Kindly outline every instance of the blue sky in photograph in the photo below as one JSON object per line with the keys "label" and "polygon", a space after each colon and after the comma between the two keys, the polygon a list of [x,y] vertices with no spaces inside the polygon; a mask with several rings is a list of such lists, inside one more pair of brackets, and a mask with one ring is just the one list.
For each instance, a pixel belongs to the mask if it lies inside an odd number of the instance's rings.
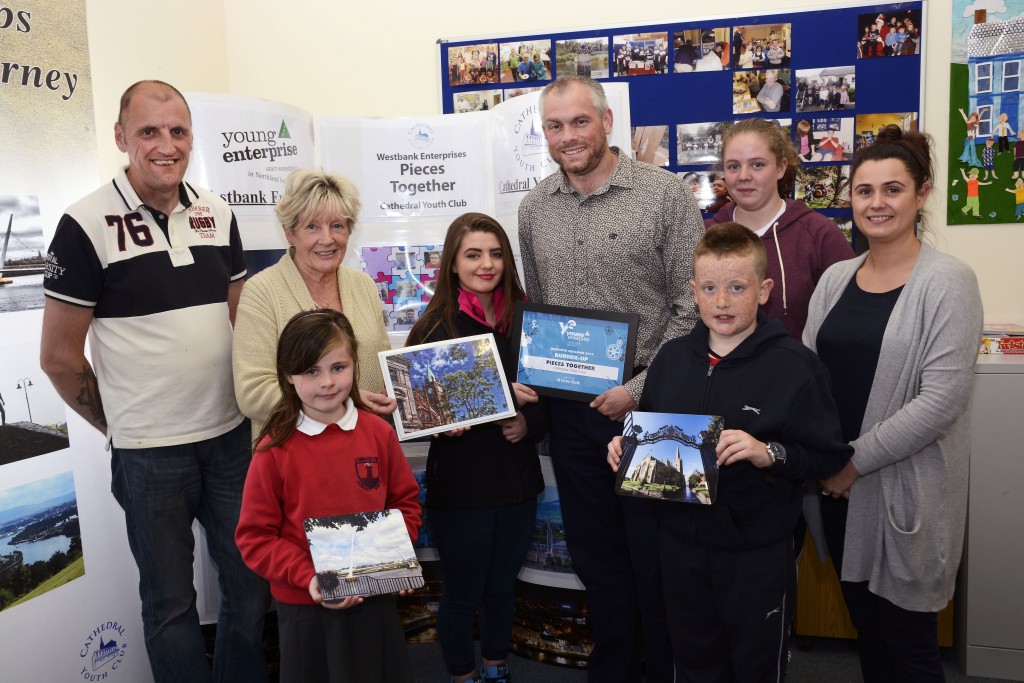
{"label": "blue sky in photograph", "polygon": [[[651,444],[640,445],[631,463],[634,469],[644,457],[652,454],[658,459],[669,464],[673,463],[677,447],[683,462],[683,473],[688,474],[696,470],[704,471],[703,463],[698,451],[671,440],[664,440]],[[652,432],[669,424],[675,425],[687,434],[696,438],[701,431],[707,428],[710,421],[709,416],[632,412],[633,424],[641,427],[644,433]],[[626,474],[632,476],[632,470]]]}
{"label": "blue sky in photograph", "polygon": [[[415,351],[411,351],[406,354],[413,362],[409,370],[411,383],[414,389],[420,389],[424,387],[428,368],[443,382],[445,374],[460,371],[473,371],[478,341],[468,341]],[[504,412],[508,408],[501,382],[489,387],[481,387],[481,391],[487,390],[492,398],[497,412]],[[450,353],[451,347],[459,347],[467,352],[466,358],[458,361],[452,359]],[[464,419],[458,413],[458,409],[456,405],[456,414],[459,419]]]}
{"label": "blue sky in photograph", "polygon": [[[403,516],[400,511],[391,510],[386,517],[371,524],[364,529],[355,533],[356,538],[352,556],[353,567],[379,564],[383,562],[410,558],[414,553]],[[354,527],[346,524],[336,528],[315,527],[307,536],[311,544],[310,550],[315,567],[321,570],[326,568],[337,569],[347,569],[350,561],[350,547]],[[395,551],[396,546],[403,554]]]}
{"label": "blue sky in photograph", "polygon": [[16,516],[34,513],[45,509],[55,504],[76,498],[73,475],[70,470],[52,476],[0,490],[0,522],[5,522],[10,513],[14,512]]}

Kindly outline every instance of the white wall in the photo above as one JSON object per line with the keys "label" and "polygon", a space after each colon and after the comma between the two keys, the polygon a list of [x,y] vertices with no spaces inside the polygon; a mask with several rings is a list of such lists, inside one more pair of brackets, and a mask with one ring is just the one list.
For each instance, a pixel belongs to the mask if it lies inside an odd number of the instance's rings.
{"label": "white wall", "polygon": [[[167,3],[121,0],[87,0],[101,172],[110,176],[120,161],[110,138],[117,100],[124,87],[141,78],[164,78],[183,90],[226,92],[287,102],[318,114],[403,116],[439,113],[437,39],[479,35],[494,36],[542,32],[578,27],[648,24],[722,16],[711,2],[704,7],[672,0],[647,0],[641,4],[610,0],[592,0],[583,6],[569,2],[528,5],[482,4],[474,0],[331,2],[321,0],[177,0]],[[934,0],[926,3],[926,96],[922,114],[924,128],[937,140],[937,188],[930,206],[934,244],[972,264],[979,278],[988,321],[1024,321],[1024,287],[1017,276],[1024,253],[1024,227],[1015,225],[945,226],[944,215],[948,121],[951,3],[947,0]],[[822,6],[821,1],[793,0],[772,7],[761,0],[732,0],[728,16]]]}

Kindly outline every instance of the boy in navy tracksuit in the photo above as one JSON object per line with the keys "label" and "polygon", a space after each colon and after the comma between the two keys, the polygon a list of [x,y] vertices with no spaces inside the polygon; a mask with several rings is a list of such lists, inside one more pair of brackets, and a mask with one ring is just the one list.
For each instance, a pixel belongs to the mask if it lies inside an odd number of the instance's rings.
{"label": "boy in navy tracksuit", "polygon": [[[703,320],[687,336],[667,342],[652,361],[638,410],[644,411],[723,416],[725,426],[718,445],[719,487],[714,505],[663,503],[659,539],[665,597],[677,676],[680,681],[782,681],[787,661],[786,641],[795,593],[793,530],[801,509],[801,481],[823,479],[841,470],[853,452],[843,440],[826,370],[815,355],[788,335],[781,322],[767,319],[757,308],[767,300],[773,281],[765,278],[766,255],[758,235],[736,223],[723,223],[708,230],[695,250],[693,290]],[[620,436],[609,444],[609,462],[616,470],[621,453]]]}

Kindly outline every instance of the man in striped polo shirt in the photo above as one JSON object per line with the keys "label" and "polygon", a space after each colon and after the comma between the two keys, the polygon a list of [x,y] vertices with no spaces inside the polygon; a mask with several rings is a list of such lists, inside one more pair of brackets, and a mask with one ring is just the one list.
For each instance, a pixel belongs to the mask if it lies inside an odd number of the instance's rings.
{"label": "man in striped polo shirt", "polygon": [[[59,223],[47,254],[41,364],[65,403],[103,434],[111,447],[112,492],[125,513],[129,544],[139,569],[144,635],[156,681],[267,681],[261,645],[262,622],[269,600],[267,585],[243,564],[233,538],[250,457],[249,426],[235,404],[231,372],[231,326],[246,270],[237,224],[229,206],[217,196],[183,181],[192,147],[191,116],[186,100],[174,87],[158,81],[141,81],[124,92],[114,130],[117,147],[128,155],[128,164],[113,180],[68,208]],[[192,567],[194,518],[204,525],[210,552],[218,567],[222,595],[212,677],[197,616]],[[83,353],[88,335],[91,361]]]}

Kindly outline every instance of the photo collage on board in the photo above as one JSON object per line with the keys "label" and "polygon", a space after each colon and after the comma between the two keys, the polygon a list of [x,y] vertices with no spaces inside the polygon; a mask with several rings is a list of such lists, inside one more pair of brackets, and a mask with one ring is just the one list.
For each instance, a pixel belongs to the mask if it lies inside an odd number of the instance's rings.
{"label": "photo collage on board", "polygon": [[[746,118],[764,118],[776,122],[789,137],[801,162],[791,196],[836,221],[856,249],[860,250],[850,208],[850,164],[858,148],[871,143],[878,128],[892,123],[910,131],[919,128],[922,27],[920,2],[813,11],[655,26],[581,31],[512,39],[498,36],[470,43],[446,45],[441,51],[442,73],[449,74],[441,88],[452,95],[450,112],[480,111],[567,74],[630,84],[632,157],[684,176],[706,218],[729,202],[720,162],[724,129]],[[486,71],[488,53],[498,51],[497,77],[486,81],[463,75],[465,63]],[[904,57],[883,62],[884,57]]]}
{"label": "photo collage on board", "polygon": [[408,332],[415,323],[431,298],[441,259],[441,247],[432,245],[409,246],[401,245],[384,245],[376,247],[363,247],[359,251],[361,269],[375,282],[382,304],[385,326],[389,332]]}

